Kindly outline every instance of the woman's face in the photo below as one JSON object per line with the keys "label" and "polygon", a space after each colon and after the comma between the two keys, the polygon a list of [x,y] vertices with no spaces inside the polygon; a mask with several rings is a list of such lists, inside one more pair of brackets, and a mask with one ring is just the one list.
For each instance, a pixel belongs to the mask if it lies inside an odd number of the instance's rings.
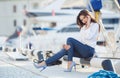
{"label": "woman's face", "polygon": [[82,15],[81,14],[79,18],[83,24],[86,24],[88,19],[87,16]]}

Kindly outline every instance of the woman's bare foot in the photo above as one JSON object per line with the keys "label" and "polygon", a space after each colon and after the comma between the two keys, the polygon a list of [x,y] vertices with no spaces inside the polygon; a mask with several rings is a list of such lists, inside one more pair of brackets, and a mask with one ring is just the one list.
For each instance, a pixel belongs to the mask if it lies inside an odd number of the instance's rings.
{"label": "woman's bare foot", "polygon": [[72,64],[72,61],[68,61],[67,68],[68,69],[69,69],[71,64]]}
{"label": "woman's bare foot", "polygon": [[42,66],[46,66],[46,65],[45,61],[42,62],[37,65]]}

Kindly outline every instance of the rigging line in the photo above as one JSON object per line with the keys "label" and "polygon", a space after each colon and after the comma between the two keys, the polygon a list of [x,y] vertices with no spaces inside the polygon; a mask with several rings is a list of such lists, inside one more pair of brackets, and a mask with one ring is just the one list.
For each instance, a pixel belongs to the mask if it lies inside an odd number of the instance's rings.
{"label": "rigging line", "polygon": [[116,1],[118,0],[114,0],[115,3],[118,9],[120,10],[120,4]]}
{"label": "rigging line", "polygon": [[115,49],[114,49],[112,44],[113,44],[117,45],[113,42],[111,45],[112,39],[109,35],[108,37],[108,33],[106,33],[106,29],[105,29],[103,24],[101,19],[99,22],[99,23],[101,27],[101,31],[103,35],[103,37],[104,37],[107,44],[106,48],[107,46],[109,50],[110,48],[111,50],[111,51],[113,54],[114,56]]}
{"label": "rigging line", "polygon": [[[102,19],[99,19],[98,23],[100,24],[101,32],[107,44],[106,48],[107,46],[107,50],[110,49],[111,49],[111,51],[113,55],[114,56],[116,49],[116,45],[113,41],[113,45],[112,43],[111,45],[112,39],[109,35],[108,37],[108,33],[106,33],[106,30],[103,24]],[[94,7],[90,6],[92,10],[92,12],[94,12],[93,8]],[[89,3],[91,6],[90,0]]]}
{"label": "rigging line", "polygon": [[[3,61],[5,60],[0,59],[0,61],[10,65],[14,66],[18,68],[20,68],[26,71],[28,71],[35,75],[45,77],[43,78],[48,78],[48,77],[37,73],[32,71],[32,70],[27,69],[23,67],[19,66],[9,62]],[[6,52],[5,54],[10,57]]]}

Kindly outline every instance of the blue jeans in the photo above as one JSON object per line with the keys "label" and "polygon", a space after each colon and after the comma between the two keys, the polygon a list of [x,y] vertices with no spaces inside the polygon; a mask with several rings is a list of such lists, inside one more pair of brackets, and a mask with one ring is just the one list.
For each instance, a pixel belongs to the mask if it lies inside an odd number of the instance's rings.
{"label": "blue jeans", "polygon": [[47,65],[55,61],[56,61],[65,55],[68,55],[68,61],[72,61],[73,59],[73,57],[86,58],[92,57],[95,51],[93,50],[95,49],[85,44],[83,44],[75,39],[73,38],[68,38],[67,40],[67,44],[71,46],[69,50],[61,49],[63,50],[61,50],[57,53],[51,57],[46,60],[45,61]]}

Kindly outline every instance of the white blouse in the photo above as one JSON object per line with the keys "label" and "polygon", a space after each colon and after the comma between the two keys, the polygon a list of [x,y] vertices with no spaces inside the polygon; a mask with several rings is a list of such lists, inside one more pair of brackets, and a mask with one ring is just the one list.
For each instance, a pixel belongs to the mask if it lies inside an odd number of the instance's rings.
{"label": "white blouse", "polygon": [[79,41],[84,44],[86,44],[94,48],[95,48],[97,40],[97,39],[99,32],[99,25],[97,23],[93,23],[93,22],[89,25],[91,26],[87,29],[85,29],[85,26],[82,27],[80,31],[80,37]]}

